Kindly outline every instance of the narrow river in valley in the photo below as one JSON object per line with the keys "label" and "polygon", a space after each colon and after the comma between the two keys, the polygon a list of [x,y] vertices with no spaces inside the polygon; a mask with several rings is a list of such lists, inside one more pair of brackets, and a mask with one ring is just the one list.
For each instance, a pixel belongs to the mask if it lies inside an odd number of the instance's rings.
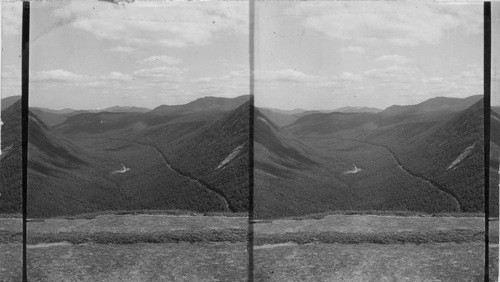
{"label": "narrow river in valley", "polygon": [[214,194],[221,199],[224,204],[225,211],[229,211],[233,212],[237,211],[231,205],[226,196],[224,192],[223,192],[218,189],[211,186],[204,181],[193,176],[190,173],[184,172],[175,167],[171,165],[166,156],[156,145],[152,144],[145,143],[123,139],[102,138],[80,137],[71,137],[73,138],[96,139],[100,139],[113,141],[117,141],[135,144],[137,145],[150,147],[156,150],[160,155],[164,163],[170,170],[174,172],[178,175],[187,179],[192,182],[196,183],[200,187]]}
{"label": "narrow river in valley", "polygon": [[348,139],[335,137],[330,141],[336,139],[345,141],[356,142],[382,148],[389,152],[397,166],[404,172],[408,175],[421,181],[424,182],[441,193],[447,196],[453,200],[457,211],[462,211],[461,207],[455,195],[452,194],[441,187],[436,183],[428,179],[423,176],[416,174],[404,167],[396,156],[390,148],[384,145],[372,143],[367,141],[363,141],[352,139]]}

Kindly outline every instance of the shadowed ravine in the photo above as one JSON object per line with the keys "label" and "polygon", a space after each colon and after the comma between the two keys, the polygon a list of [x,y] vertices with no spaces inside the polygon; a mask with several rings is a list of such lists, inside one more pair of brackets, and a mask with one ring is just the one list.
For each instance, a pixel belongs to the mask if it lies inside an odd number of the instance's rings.
{"label": "shadowed ravine", "polygon": [[206,190],[217,195],[217,196],[223,200],[224,206],[224,210],[233,212],[237,211],[233,207],[228,200],[226,195],[218,189],[211,186],[202,180],[195,177],[190,174],[191,173],[181,171],[181,170],[171,165],[166,156],[157,146],[153,144],[145,143],[123,139],[105,138],[80,137],[70,137],[73,138],[96,139],[101,139],[105,140],[125,142],[135,144],[137,145],[150,147],[156,150],[161,156],[164,163],[169,169],[173,171],[178,175],[188,179],[188,180],[196,183],[197,185]]}
{"label": "shadowed ravine", "polygon": [[339,139],[337,140],[356,142],[369,145],[383,148],[387,150],[391,155],[394,161],[399,168],[404,172],[412,177],[417,178],[417,179],[426,183],[433,188],[453,199],[455,203],[456,207],[456,211],[463,211],[456,197],[452,192],[445,189],[433,181],[415,173],[404,167],[402,164],[390,148],[384,145],[353,139],[348,139],[336,137],[334,138],[330,138],[330,140]]}
{"label": "shadowed ravine", "polygon": [[209,191],[218,195],[223,200],[226,212],[228,210],[235,213],[235,209],[231,205],[226,196],[223,192],[218,189],[212,187],[202,180],[197,178],[193,176],[188,172],[184,172],[175,167],[171,165],[166,156],[157,146],[153,144],[143,143],[140,142],[121,139],[114,139],[106,138],[106,139],[115,141],[119,141],[132,143],[144,146],[148,146],[154,148],[161,156],[166,166],[180,176],[184,177],[195,183],[199,186]]}

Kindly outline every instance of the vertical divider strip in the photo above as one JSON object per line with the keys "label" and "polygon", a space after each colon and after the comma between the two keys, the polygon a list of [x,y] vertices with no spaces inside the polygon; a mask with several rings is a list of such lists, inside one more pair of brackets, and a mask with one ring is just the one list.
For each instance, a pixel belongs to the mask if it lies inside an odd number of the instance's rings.
{"label": "vertical divider strip", "polygon": [[491,2],[487,1],[484,4],[484,84],[484,155],[484,198],[485,220],[485,254],[484,277],[484,281],[489,281],[489,197],[490,155],[490,127],[491,105],[491,25]]}
{"label": "vertical divider strip", "polygon": [[255,0],[249,0],[249,81],[250,100],[249,119],[249,196],[248,203],[249,201],[248,232],[247,250],[248,254],[248,281],[253,281],[254,273],[254,258],[253,254],[254,236],[253,228],[254,210],[254,141],[254,76],[254,67],[255,69],[254,60],[254,36],[255,4]]}
{"label": "vertical divider strip", "polygon": [[27,257],[26,246],[27,232],[26,228],[27,210],[27,180],[28,150],[28,146],[29,98],[29,44],[30,22],[30,1],[23,1],[22,26],[22,79],[21,89],[22,93],[21,100],[21,120],[22,124],[21,128],[22,134],[22,203],[23,220],[22,222],[23,230],[23,246],[22,261],[23,265],[22,270],[22,277],[23,281],[27,281]]}

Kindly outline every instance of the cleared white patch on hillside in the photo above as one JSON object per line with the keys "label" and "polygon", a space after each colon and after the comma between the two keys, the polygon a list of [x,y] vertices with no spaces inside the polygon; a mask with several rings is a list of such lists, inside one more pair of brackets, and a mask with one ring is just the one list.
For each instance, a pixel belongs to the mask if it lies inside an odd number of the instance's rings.
{"label": "cleared white patch on hillside", "polygon": [[36,123],[39,124],[39,123],[34,117],[30,116],[29,118]]}
{"label": "cleared white patch on hillside", "polygon": [[452,169],[454,167],[458,164],[466,157],[470,154],[472,150],[475,146],[475,143],[465,149],[449,166],[446,170]]}
{"label": "cleared white patch on hillside", "polygon": [[349,170],[343,173],[346,174],[354,174],[359,172],[363,170],[359,168],[356,168],[358,167],[354,164],[353,163],[354,168],[353,170]]}
{"label": "cleared white patch on hillside", "polygon": [[8,146],[8,147],[3,150],[5,151],[1,151],[1,148],[0,151],[0,158],[4,156],[5,156],[6,152],[7,154],[8,152],[12,147],[12,145]]}
{"label": "cleared white patch on hillside", "polygon": [[261,120],[269,126],[269,124],[266,119],[262,118],[263,117],[258,117],[259,120]]}
{"label": "cleared white patch on hillside", "polygon": [[267,172],[261,169],[257,168],[255,170],[256,172],[270,176],[274,178],[278,178],[279,177],[269,172]]}
{"label": "cleared white patch on hillside", "polygon": [[243,145],[241,145],[237,147],[218,165],[216,169],[219,169],[224,166],[236,157],[240,152],[243,147]]}
{"label": "cleared white patch on hillside", "polygon": [[123,173],[127,172],[128,171],[132,169],[125,167],[125,166],[122,162],[122,168],[121,170],[117,170],[112,173],[112,174]]}

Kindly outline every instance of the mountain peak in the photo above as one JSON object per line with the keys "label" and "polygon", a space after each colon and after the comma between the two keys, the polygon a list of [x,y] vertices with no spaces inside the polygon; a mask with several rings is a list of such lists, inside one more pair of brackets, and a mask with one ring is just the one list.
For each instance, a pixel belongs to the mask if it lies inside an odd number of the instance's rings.
{"label": "mountain peak", "polygon": [[411,115],[428,113],[437,112],[435,113],[448,112],[458,112],[464,110],[468,108],[481,99],[482,99],[482,95],[475,95],[468,97],[464,98],[444,97],[440,96],[431,98],[418,104],[412,105],[393,105],[387,108],[383,111],[381,113],[385,115],[398,115],[402,114]]}
{"label": "mountain peak", "polygon": [[195,100],[186,104],[178,105],[162,105],[156,108],[151,111],[152,114],[161,115],[175,113],[199,112],[220,111],[230,111],[236,109],[244,103],[250,99],[250,95],[245,95],[232,98],[218,97],[206,96]]}

